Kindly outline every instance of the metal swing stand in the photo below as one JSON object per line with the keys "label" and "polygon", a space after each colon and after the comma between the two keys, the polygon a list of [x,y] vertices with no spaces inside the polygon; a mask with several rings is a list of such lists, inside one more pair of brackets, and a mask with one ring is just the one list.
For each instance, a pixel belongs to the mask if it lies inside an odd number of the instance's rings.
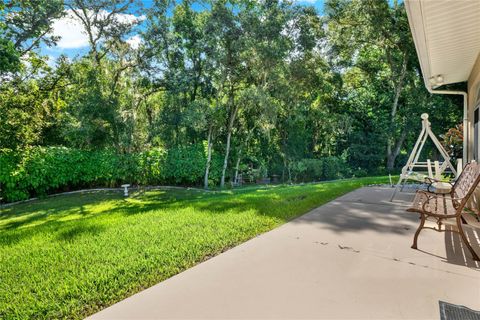
{"label": "metal swing stand", "polygon": [[429,159],[427,162],[419,162],[418,160],[428,136],[437,148],[444,160],[436,171],[437,176],[441,175],[448,167],[456,177],[457,176],[457,172],[450,161],[450,157],[434,134],[431,129],[431,123],[428,121],[429,115],[425,113],[421,115],[422,121],[422,129],[420,134],[410,155],[406,164],[402,169],[399,180],[390,199],[392,203],[400,187],[402,190],[407,180],[415,180],[423,182],[418,178],[418,174],[414,172],[414,168],[427,168],[429,175],[431,175],[431,164]]}

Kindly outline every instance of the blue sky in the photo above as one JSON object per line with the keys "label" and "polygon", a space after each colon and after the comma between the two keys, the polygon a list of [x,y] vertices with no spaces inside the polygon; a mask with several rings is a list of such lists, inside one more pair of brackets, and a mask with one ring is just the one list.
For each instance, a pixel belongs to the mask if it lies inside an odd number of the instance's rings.
{"label": "blue sky", "polygon": [[[61,39],[57,45],[52,47],[48,47],[44,45],[41,48],[41,54],[46,55],[50,57],[50,63],[53,63],[56,58],[63,54],[70,58],[83,55],[88,52],[88,45],[86,36],[82,32],[82,27],[70,16],[68,16],[59,20],[54,23],[54,29],[53,33],[61,37]],[[302,0],[297,2],[297,3],[305,5],[313,5],[320,14],[323,12],[324,0]],[[125,15],[124,19],[134,19],[139,16],[136,12],[138,8],[132,8],[131,15]],[[143,0],[142,3],[145,8],[151,7],[154,0]],[[137,44],[139,40],[138,36],[133,35],[129,40],[133,45]]]}

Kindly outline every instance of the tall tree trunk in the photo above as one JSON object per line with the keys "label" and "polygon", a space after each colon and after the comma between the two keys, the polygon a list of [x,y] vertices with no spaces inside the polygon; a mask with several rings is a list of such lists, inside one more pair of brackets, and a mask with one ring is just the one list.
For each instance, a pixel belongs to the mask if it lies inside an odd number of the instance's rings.
{"label": "tall tree trunk", "polygon": [[230,99],[229,97],[231,108],[232,106],[232,111],[229,122],[227,130],[227,135],[226,148],[223,167],[220,185],[223,188],[225,184],[225,180],[226,170],[227,169],[229,156],[231,140],[232,131],[234,123],[238,109],[238,106],[234,104],[234,99],[233,95],[234,93],[233,88],[231,88],[230,93]]}
{"label": "tall tree trunk", "polygon": [[241,151],[240,149],[236,164],[235,169],[234,180],[235,184],[238,184],[238,177],[239,167],[241,159]]}
{"label": "tall tree trunk", "polygon": [[396,144],[395,148],[387,156],[387,167],[390,171],[391,170],[394,168],[395,161],[397,157],[400,153],[401,147],[404,141],[405,141],[407,130],[406,132],[406,128],[404,128],[400,137]]}
{"label": "tall tree trunk", "polygon": [[227,134],[226,149],[225,153],[224,162],[223,166],[222,171],[220,186],[221,187],[223,188],[225,184],[225,180],[226,170],[228,165],[228,161],[230,149],[231,134],[231,130],[229,125],[228,133]]}
{"label": "tall tree trunk", "polygon": [[[390,133],[395,134],[394,125],[395,127],[395,118],[397,113],[399,100],[404,84],[407,68],[407,55],[405,54],[403,59],[402,66],[399,78],[395,88],[395,92],[394,97],[392,104],[390,116]],[[399,153],[404,140],[405,140],[404,131],[406,136],[405,130],[403,130],[402,134],[398,141],[395,142],[394,136],[389,137],[387,140],[387,170],[391,171],[394,167],[395,160]]]}
{"label": "tall tree trunk", "polygon": [[291,164],[290,161],[288,161],[286,162],[287,166],[288,178],[288,183],[292,184],[290,183],[292,183],[291,171],[291,167],[290,169]]}
{"label": "tall tree trunk", "polygon": [[148,125],[147,136],[146,142],[149,144],[150,144],[153,138],[153,111],[148,103],[146,103],[145,111]]}
{"label": "tall tree trunk", "polygon": [[238,177],[239,167],[242,157],[242,152],[244,148],[248,147],[248,144],[250,140],[253,135],[255,128],[256,130],[257,125],[255,124],[252,129],[248,133],[244,141],[239,147],[238,156],[235,168],[234,181],[236,183],[238,183]]}
{"label": "tall tree trunk", "polygon": [[205,171],[204,182],[204,188],[208,190],[209,171],[211,163],[212,145],[212,138],[213,126],[210,126],[209,128],[207,142],[207,158]]}

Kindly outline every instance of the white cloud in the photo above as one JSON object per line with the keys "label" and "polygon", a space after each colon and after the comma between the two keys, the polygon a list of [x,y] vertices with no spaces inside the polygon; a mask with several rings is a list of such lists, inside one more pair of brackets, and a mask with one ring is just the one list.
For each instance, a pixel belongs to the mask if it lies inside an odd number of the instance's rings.
{"label": "white cloud", "polygon": [[[61,37],[57,44],[57,47],[64,49],[80,48],[89,46],[88,37],[78,17],[75,16],[72,10],[66,10],[66,15],[63,17],[54,21],[52,34]],[[131,14],[117,14],[116,17],[117,21],[124,23],[132,23],[139,22],[145,19],[145,16],[138,17]],[[107,15],[108,11],[101,11],[99,15]],[[140,43],[134,42],[138,45]],[[130,38],[131,39],[136,38],[134,37]]]}
{"label": "white cloud", "polygon": [[58,47],[63,48],[79,48],[88,46],[88,38],[79,19],[75,16],[71,10],[67,10],[66,16],[56,20],[53,24],[53,30],[52,34],[61,37],[57,44]]}
{"label": "white cloud", "polygon": [[138,49],[138,48],[142,42],[142,40],[140,36],[139,35],[135,35],[125,41],[134,49]]}
{"label": "white cloud", "polygon": [[[132,14],[125,14],[121,13],[123,14],[116,14],[116,20],[122,23],[137,23],[142,21],[146,19],[146,15],[136,16]],[[106,11],[101,12],[105,15],[109,13]]]}

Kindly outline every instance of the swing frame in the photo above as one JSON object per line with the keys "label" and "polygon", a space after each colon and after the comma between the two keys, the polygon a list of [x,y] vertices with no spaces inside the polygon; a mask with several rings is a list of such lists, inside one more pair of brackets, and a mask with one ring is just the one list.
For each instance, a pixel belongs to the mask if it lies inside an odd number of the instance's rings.
{"label": "swing frame", "polygon": [[[431,175],[431,163],[429,159],[427,162],[419,162],[418,160],[427,139],[430,138],[440,153],[444,160],[436,171],[436,178],[438,178],[448,167],[456,177],[457,175],[457,171],[450,161],[450,157],[431,129],[431,124],[428,120],[429,116],[426,112],[421,115],[422,123],[422,129],[412,150],[406,164],[402,169],[400,176],[390,200],[392,203],[400,187],[402,190],[407,180],[414,180],[422,182],[426,182],[418,179],[413,179],[412,177],[415,168],[427,168],[429,175]],[[426,178],[433,178],[433,176],[425,177]]]}

